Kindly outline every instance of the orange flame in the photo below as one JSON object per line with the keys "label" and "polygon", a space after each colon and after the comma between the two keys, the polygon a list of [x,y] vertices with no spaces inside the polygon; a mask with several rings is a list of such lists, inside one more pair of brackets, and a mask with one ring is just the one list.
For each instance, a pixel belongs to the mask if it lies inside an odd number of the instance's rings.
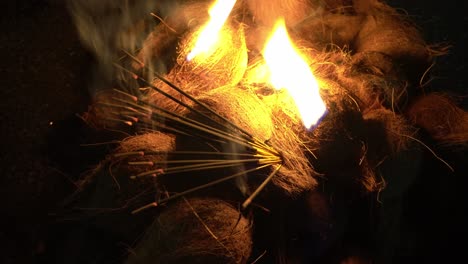
{"label": "orange flame", "polygon": [[317,81],[305,60],[299,53],[291,41],[287,32],[284,20],[280,19],[276,23],[272,34],[267,42],[263,51],[263,56],[270,71],[270,83],[277,89],[286,88],[293,98],[296,104],[304,124],[308,130],[311,126],[316,124],[326,111],[326,107],[319,93],[319,86]]}
{"label": "orange flame", "polygon": [[217,0],[211,7],[209,11],[210,16],[210,20],[203,28],[197,39],[196,43],[194,47],[191,52],[187,56],[187,60],[190,61],[196,56],[200,54],[206,54],[210,52],[218,40],[219,36],[219,32],[227,19],[237,0]]}

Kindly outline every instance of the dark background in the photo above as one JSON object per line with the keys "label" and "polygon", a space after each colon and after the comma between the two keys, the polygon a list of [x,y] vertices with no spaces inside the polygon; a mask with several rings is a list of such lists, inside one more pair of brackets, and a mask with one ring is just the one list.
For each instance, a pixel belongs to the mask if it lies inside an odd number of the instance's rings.
{"label": "dark background", "polygon": [[[72,180],[77,178],[86,166],[97,162],[97,153],[78,145],[91,137],[90,132],[75,115],[88,109],[89,97],[86,86],[90,75],[93,57],[81,47],[74,27],[62,1],[47,0],[13,1],[1,4],[0,59],[1,63],[0,92],[1,155],[0,160],[0,263],[33,263],[42,255],[47,245],[49,226],[53,223],[54,209],[63,198],[74,190]],[[405,201],[405,206],[401,211],[403,222],[402,229],[404,243],[396,254],[406,260],[414,258],[415,262],[429,261],[440,262],[463,255],[463,242],[468,234],[465,225],[467,221],[464,188],[466,172],[464,165],[456,165],[457,173],[449,175],[431,175],[431,165],[427,172],[428,178],[415,183]],[[459,1],[425,1],[421,0],[407,1],[388,1],[392,6],[403,8],[420,27],[425,39],[430,43],[444,43],[452,46],[448,55],[438,58],[433,73],[434,79],[428,88],[467,96],[466,48],[468,39],[466,11],[458,5]],[[445,149],[440,154],[462,164],[466,161],[462,154]],[[459,96],[462,104],[466,105],[467,99]]]}

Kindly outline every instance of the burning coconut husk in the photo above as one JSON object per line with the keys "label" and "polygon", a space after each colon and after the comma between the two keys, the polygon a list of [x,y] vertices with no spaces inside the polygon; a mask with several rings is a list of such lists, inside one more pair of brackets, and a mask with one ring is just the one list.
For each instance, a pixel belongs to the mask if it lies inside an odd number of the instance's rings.
{"label": "burning coconut husk", "polygon": [[[467,113],[456,106],[447,96],[422,94],[417,86],[437,53],[423,41],[415,27],[393,9],[380,1],[275,1],[271,3],[247,1],[216,1],[211,7],[205,2],[184,2],[168,12],[164,18],[140,45],[141,50],[126,51],[122,60],[110,63],[119,76],[127,76],[137,88],[120,87],[100,93],[85,119],[97,128],[119,129],[125,124],[125,132],[135,134],[121,141],[121,145],[91,174],[85,177],[80,206],[96,207],[104,199],[127,214],[117,226],[123,229],[132,216],[145,219],[147,234],[134,243],[135,250],[127,259],[127,263],[178,263],[186,261],[244,263],[251,261],[306,262],[319,259],[339,241],[344,223],[338,218],[354,214],[349,208],[369,199],[398,199],[418,174],[418,166],[423,152],[429,151],[437,161],[452,169],[449,163],[418,138],[418,127],[424,128],[437,142],[466,145]],[[293,250],[296,236],[303,231],[321,235],[312,242],[317,245],[317,252],[313,257]],[[208,49],[197,48],[206,31],[211,31]],[[162,64],[169,70],[166,74],[156,71],[154,65]],[[271,231],[277,241],[269,241],[267,229]],[[223,19],[214,19],[217,13],[223,13]],[[200,9],[211,10],[202,16]]]}

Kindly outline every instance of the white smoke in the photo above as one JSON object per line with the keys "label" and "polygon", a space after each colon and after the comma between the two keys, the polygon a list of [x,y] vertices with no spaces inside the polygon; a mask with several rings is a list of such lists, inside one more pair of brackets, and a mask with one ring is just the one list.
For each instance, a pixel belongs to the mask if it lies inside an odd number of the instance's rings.
{"label": "white smoke", "polygon": [[[122,58],[125,54],[123,51],[134,54],[142,47],[144,41],[158,22],[149,14],[152,12],[158,13],[165,12],[170,9],[170,1],[127,0],[69,0],[68,4],[69,10],[74,21],[79,35],[84,47],[94,54],[97,61],[95,76],[96,77],[91,86],[95,88],[104,85],[109,85],[110,81],[121,80],[123,75],[119,76],[114,66],[116,62],[123,63]],[[157,68],[161,71],[161,66]]]}

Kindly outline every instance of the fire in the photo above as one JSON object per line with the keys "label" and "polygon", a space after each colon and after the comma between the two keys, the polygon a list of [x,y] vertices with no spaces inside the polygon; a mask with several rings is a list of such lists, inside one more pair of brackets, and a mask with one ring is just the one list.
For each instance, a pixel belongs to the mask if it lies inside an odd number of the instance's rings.
{"label": "fire", "polygon": [[203,28],[197,39],[196,43],[193,49],[187,56],[187,60],[192,60],[196,56],[203,53],[209,53],[218,40],[219,36],[219,32],[227,19],[237,0],[217,0],[211,7],[209,11],[210,20]]}
{"label": "fire", "polygon": [[326,111],[326,107],[320,95],[318,83],[307,63],[299,53],[290,39],[283,19],[279,19],[276,23],[272,34],[267,42],[263,51],[263,56],[270,71],[270,83],[277,89],[286,88],[293,98],[296,104],[304,124],[308,130],[311,126],[316,124]]}

